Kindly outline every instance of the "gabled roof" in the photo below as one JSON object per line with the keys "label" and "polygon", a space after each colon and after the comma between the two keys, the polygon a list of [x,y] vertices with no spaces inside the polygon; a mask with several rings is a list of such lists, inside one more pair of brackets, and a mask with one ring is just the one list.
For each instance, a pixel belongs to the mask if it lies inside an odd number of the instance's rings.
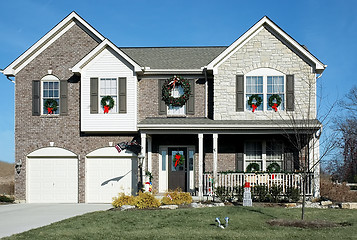
{"label": "gabled roof", "polygon": [[15,76],[18,72],[38,55],[51,44],[68,30],[74,25],[77,24],[86,31],[94,39],[99,43],[105,39],[102,35],[82,18],[75,12],[73,11],[39,40],[27,50],[8,66],[3,70],[3,74],[10,76]]}
{"label": "gabled roof", "polygon": [[137,72],[141,72],[141,66],[140,66],[122,51],[110,41],[106,39],[103,41],[95,48],[82,59],[74,66],[72,67],[71,71],[74,73],[81,73],[81,70],[91,61],[106,48],[109,47],[122,57],[134,67],[134,71]]}
{"label": "gabled roof", "polygon": [[315,65],[314,67],[317,73],[322,73],[327,66],[325,65],[313,55],[305,48],[283,30],[271,20],[266,16],[261,19],[247,31],[220,54],[212,61],[207,65],[207,69],[217,72],[218,66],[222,63],[239,49],[247,42],[249,41],[252,36],[257,33],[260,29],[264,27],[268,27],[285,40],[295,51],[304,55],[308,59]]}
{"label": "gabled roof", "polygon": [[201,68],[205,66],[214,59],[222,52],[228,47],[142,47],[140,48],[119,48],[126,54],[137,62],[140,66],[144,67],[148,67],[152,70],[156,71],[163,70],[197,70],[202,71]]}

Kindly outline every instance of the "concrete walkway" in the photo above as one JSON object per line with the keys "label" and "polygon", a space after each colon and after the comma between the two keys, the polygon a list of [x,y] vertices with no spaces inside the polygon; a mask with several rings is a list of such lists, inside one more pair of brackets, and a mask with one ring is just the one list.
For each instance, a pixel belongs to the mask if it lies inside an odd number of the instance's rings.
{"label": "concrete walkway", "polygon": [[12,204],[8,205],[0,205],[0,238],[14,234],[23,232],[32,229],[44,226],[58,221],[91,212],[106,210],[112,207],[110,204]]}

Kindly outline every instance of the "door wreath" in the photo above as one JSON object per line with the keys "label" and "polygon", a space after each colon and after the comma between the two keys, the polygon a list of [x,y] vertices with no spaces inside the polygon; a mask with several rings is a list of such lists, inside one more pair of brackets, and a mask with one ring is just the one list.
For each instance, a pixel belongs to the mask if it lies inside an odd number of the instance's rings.
{"label": "door wreath", "polygon": [[174,157],[173,160],[175,168],[179,165],[182,166],[183,166],[185,161],[185,157],[181,154],[177,153]]}

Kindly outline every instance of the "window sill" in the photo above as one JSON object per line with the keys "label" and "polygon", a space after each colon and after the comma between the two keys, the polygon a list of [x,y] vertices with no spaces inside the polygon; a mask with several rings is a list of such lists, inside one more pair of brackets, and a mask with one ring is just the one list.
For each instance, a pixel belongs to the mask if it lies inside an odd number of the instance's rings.
{"label": "window sill", "polygon": [[186,118],[186,115],[167,115],[167,118]]}
{"label": "window sill", "polygon": [[40,118],[59,118],[60,115],[58,114],[44,114],[46,115],[41,115]]}

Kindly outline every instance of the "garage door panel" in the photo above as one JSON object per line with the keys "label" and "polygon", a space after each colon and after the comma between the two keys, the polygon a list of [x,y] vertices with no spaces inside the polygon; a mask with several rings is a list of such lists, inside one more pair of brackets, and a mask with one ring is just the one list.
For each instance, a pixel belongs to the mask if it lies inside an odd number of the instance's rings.
{"label": "garage door panel", "polygon": [[[112,202],[112,198],[116,196],[120,193],[124,193],[129,195],[136,191],[136,184],[132,180],[133,173],[135,176],[137,171],[136,159],[128,157],[129,158],[88,158],[86,165],[87,166],[86,170],[86,182],[87,202],[94,203],[108,203]],[[133,161],[135,162],[133,165]]]}
{"label": "garage door panel", "polygon": [[28,202],[39,203],[74,203],[78,202],[78,159],[74,158],[31,158],[27,160],[28,162],[28,190]]}

